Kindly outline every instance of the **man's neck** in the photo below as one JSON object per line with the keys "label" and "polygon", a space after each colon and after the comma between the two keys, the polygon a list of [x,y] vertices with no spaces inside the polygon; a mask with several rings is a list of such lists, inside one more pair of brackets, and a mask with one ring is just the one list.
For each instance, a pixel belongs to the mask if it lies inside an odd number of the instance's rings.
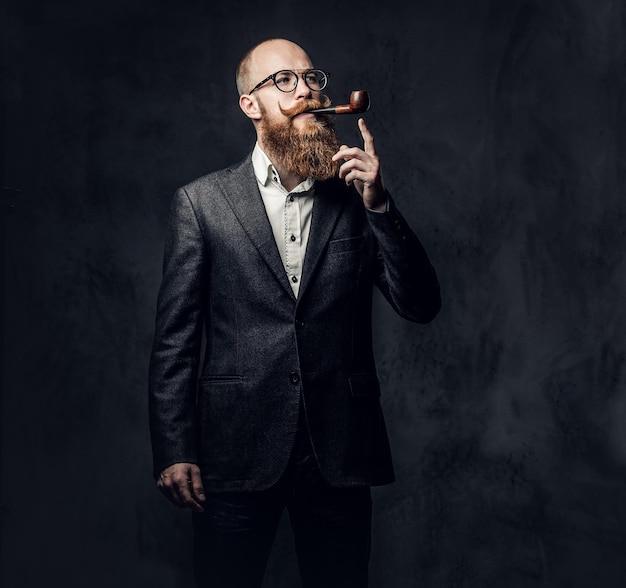
{"label": "man's neck", "polygon": [[302,178],[296,174],[292,174],[275,166],[277,172],[279,176],[281,184],[289,193],[307,178]]}

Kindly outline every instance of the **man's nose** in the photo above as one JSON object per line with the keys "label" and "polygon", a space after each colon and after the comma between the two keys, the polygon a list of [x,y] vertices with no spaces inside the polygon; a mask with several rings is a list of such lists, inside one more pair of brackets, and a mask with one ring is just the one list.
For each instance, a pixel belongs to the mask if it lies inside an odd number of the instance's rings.
{"label": "man's nose", "polygon": [[302,74],[299,74],[297,80],[297,85],[295,90],[295,94],[297,98],[312,98],[312,91],[305,82]]}

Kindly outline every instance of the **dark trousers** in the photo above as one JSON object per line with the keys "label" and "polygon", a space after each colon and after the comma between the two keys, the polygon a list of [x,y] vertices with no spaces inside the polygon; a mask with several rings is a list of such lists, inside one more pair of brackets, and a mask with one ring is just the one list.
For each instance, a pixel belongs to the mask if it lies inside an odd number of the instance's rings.
{"label": "dark trousers", "polygon": [[265,491],[217,493],[207,495],[204,513],[193,513],[194,539],[194,570],[198,588],[260,588],[278,524],[285,506],[288,511],[293,532],[300,573],[304,588],[367,588],[369,568],[372,502],[370,487],[340,488],[331,486],[323,479],[313,455],[306,428],[301,426],[287,469],[278,483]]}

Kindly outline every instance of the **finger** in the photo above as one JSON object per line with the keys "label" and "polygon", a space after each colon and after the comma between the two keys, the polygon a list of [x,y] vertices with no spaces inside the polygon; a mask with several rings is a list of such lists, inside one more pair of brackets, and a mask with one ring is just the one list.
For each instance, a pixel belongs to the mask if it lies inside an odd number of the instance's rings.
{"label": "finger", "polygon": [[182,480],[176,480],[174,483],[175,489],[181,504],[179,505],[182,507],[188,507],[195,511],[202,512],[204,509],[195,499],[192,494],[192,481],[189,477]]}
{"label": "finger", "polygon": [[376,155],[373,137],[366,124],[363,118],[358,119],[358,124],[364,143],[364,151],[372,156]]}
{"label": "finger", "polygon": [[201,502],[205,502],[205,495],[201,475],[199,468],[196,467],[191,469],[191,487],[193,495],[195,499]]}
{"label": "finger", "polygon": [[348,166],[342,166],[339,171],[339,179],[345,179],[346,183],[350,184],[352,180],[356,178],[357,171],[354,167]]}
{"label": "finger", "polygon": [[346,147],[339,151],[333,156],[333,160],[337,161],[342,159],[345,161],[349,161],[353,159],[358,159],[364,161],[371,161],[377,158],[367,153],[362,149],[358,147]]}
{"label": "finger", "polygon": [[193,489],[193,483],[192,479],[194,475],[198,478],[196,484],[202,489],[202,483],[200,479],[200,469],[194,464],[174,464],[160,473],[157,485],[159,488],[171,502],[182,508],[187,507],[197,511],[203,511],[202,506],[196,501],[196,497],[192,495]]}
{"label": "finger", "polygon": [[378,168],[375,161],[370,161],[372,160],[365,161],[355,158],[346,161],[340,166],[339,173],[339,177],[342,178],[346,177],[351,172],[361,172],[362,178],[365,181],[371,182],[375,181]]}
{"label": "finger", "polygon": [[365,166],[378,166],[378,157],[374,154],[368,153],[357,147],[352,147],[350,148],[346,148],[339,151],[333,156],[333,160],[337,161],[342,159],[346,162],[351,161],[359,161]]}
{"label": "finger", "polygon": [[359,180],[357,174],[356,170],[352,170],[351,172],[346,175],[344,179],[345,183],[349,186],[351,185],[355,182],[359,182],[362,180]]}
{"label": "finger", "polygon": [[354,159],[350,159],[340,166],[339,171],[339,178],[344,179],[352,172],[357,168],[358,164],[358,160]]}
{"label": "finger", "polygon": [[161,492],[165,495],[165,497],[177,506],[182,507],[182,505],[171,478],[168,474],[161,473],[157,482],[157,486]]}
{"label": "finger", "polygon": [[345,159],[345,155],[346,151],[350,149],[348,145],[342,144],[339,148],[338,152],[332,157],[332,161],[337,161],[341,159]]}

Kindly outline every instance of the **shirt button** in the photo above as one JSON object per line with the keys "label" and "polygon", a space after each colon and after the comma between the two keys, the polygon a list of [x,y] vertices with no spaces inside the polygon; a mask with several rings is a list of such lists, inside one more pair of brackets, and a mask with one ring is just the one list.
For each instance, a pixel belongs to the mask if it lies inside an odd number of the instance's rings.
{"label": "shirt button", "polygon": [[295,275],[291,277],[291,279],[293,283],[297,283],[298,281],[297,275],[296,277]]}
{"label": "shirt button", "polygon": [[294,371],[295,372],[291,372],[290,376],[290,380],[293,384],[297,384],[300,380],[300,377],[298,373]]}
{"label": "shirt button", "polygon": [[292,195],[291,194],[289,198],[290,202],[294,202],[294,196]]}
{"label": "shirt button", "polygon": [[296,239],[295,235],[292,234],[290,238],[292,242],[296,241]]}

